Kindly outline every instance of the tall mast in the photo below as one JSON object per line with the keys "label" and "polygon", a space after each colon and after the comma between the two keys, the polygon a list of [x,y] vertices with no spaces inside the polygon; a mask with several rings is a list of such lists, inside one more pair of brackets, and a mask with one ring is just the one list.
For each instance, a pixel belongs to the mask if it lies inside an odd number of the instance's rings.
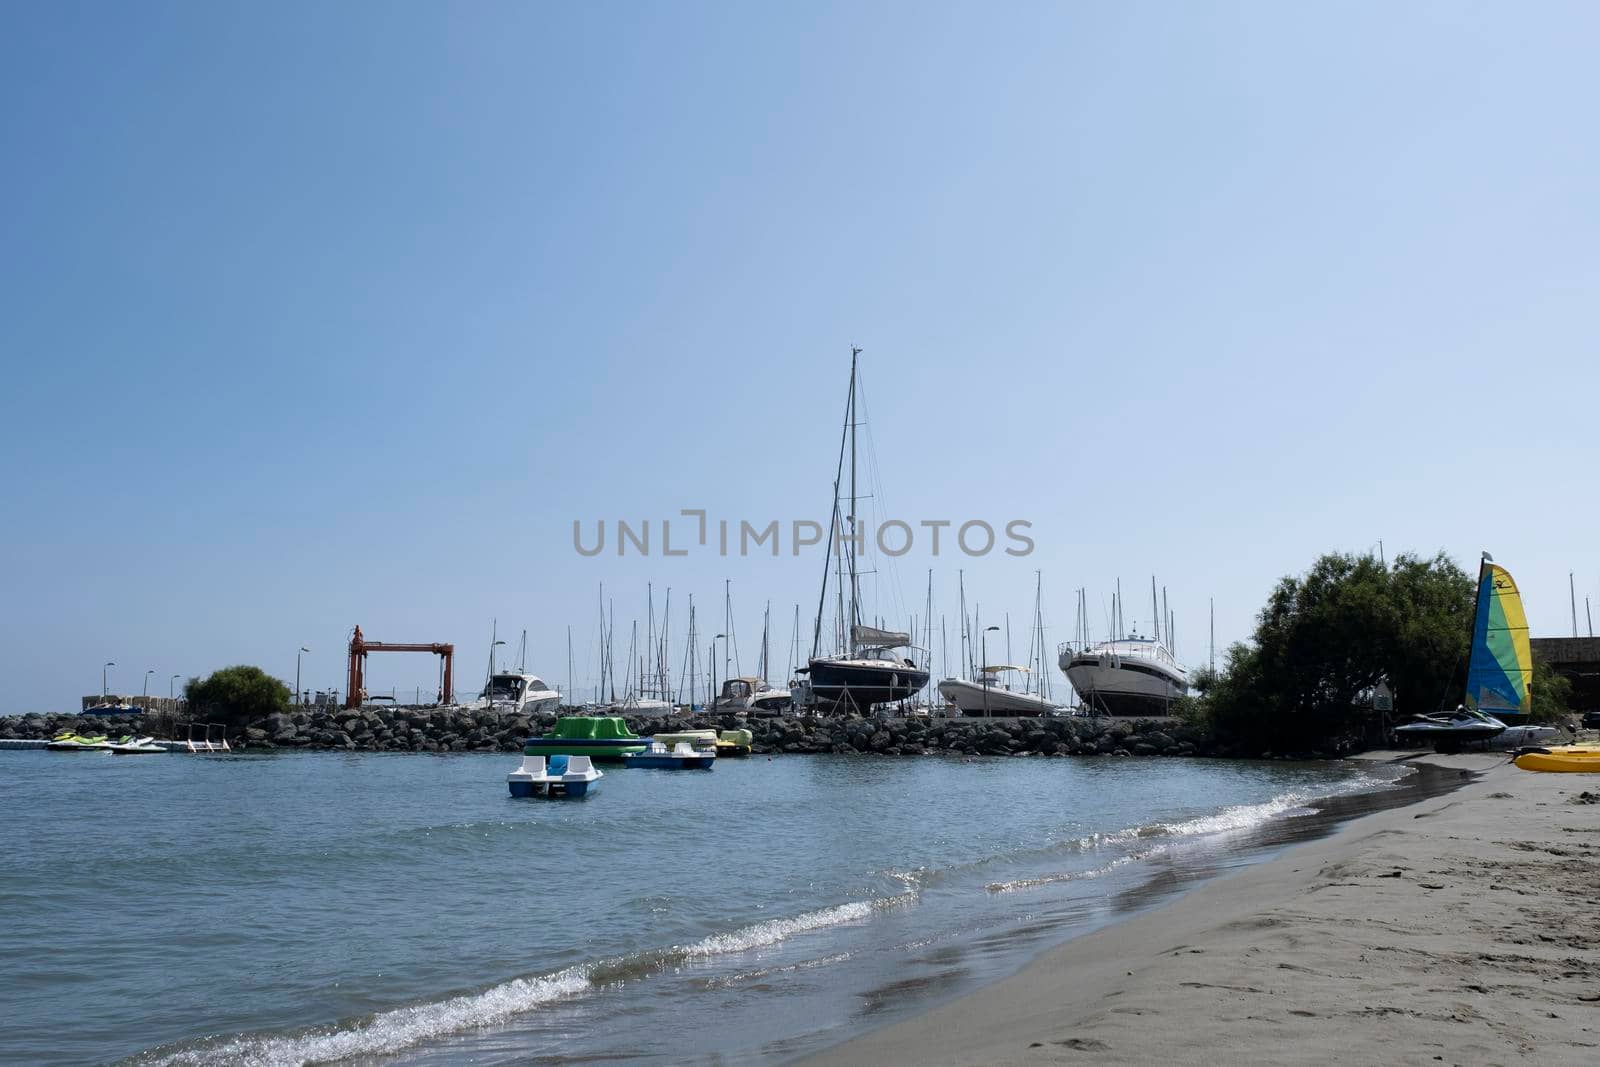
{"label": "tall mast", "polygon": [[763,632],[759,662],[759,673],[763,681],[767,680],[768,674],[770,611],[770,599],[766,604],[764,612]]}
{"label": "tall mast", "polygon": [[1214,608],[1214,597],[1210,599],[1210,626],[1209,649],[1209,669],[1210,673],[1215,674],[1215,631]]}
{"label": "tall mast", "polygon": [[964,592],[964,570],[958,569],[958,591],[959,607],[961,615],[961,629],[960,633],[961,647],[961,666],[966,677],[972,677],[971,668],[971,658],[968,650],[969,642],[969,633]]}
{"label": "tall mast", "polygon": [[731,580],[725,579],[725,632],[728,636],[724,641],[725,662],[724,667],[724,678],[732,677],[729,670],[731,659],[729,647],[732,637],[733,630],[731,624]]}
{"label": "tall mast", "polygon": [[[640,658],[642,663],[647,657],[651,664],[651,680],[653,685],[655,680],[656,648],[654,629],[653,594],[653,583],[647,582],[647,628],[646,655]],[[645,693],[645,671],[641,665],[640,694],[642,699]]]}
{"label": "tall mast", "polygon": [[[859,582],[856,555],[858,521],[857,516],[858,501],[857,492],[857,431],[856,402],[857,362],[860,348],[852,345],[852,361],[849,404],[850,416],[850,537],[849,552],[851,585],[849,619],[846,635],[853,635],[853,628],[859,621]],[[851,641],[851,651],[855,650]]]}
{"label": "tall mast", "polygon": [[568,670],[567,691],[565,695],[566,699],[569,704],[573,698],[573,661],[572,646],[571,625],[567,625],[567,650]]}
{"label": "tall mast", "polygon": [[1488,563],[1493,559],[1489,552],[1482,551],[1480,561],[1480,568],[1474,596],[1474,607],[1469,635],[1468,663],[1464,684],[1462,704],[1466,705],[1471,698],[1471,685],[1472,653],[1471,642],[1475,640],[1478,614],[1480,609],[1484,577]]}
{"label": "tall mast", "polygon": [[1579,635],[1576,614],[1575,589],[1575,581],[1573,572],[1569,571],[1569,591],[1571,598],[1572,624],[1572,636],[1576,639]]}

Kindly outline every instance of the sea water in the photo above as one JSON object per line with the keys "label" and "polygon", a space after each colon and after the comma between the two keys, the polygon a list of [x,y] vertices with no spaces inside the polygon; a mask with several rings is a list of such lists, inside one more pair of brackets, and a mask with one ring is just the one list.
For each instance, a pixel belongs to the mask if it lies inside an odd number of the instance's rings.
{"label": "sea water", "polygon": [[320,754],[125,757],[28,751],[0,753],[0,893],[5,965],[0,971],[0,1062],[185,1064],[260,1063],[780,1062],[907,1015],[1012,972],[1046,948],[1279,846],[1294,835],[1281,832],[1339,795],[1395,793],[1407,770],[1377,765],[1162,759],[776,757],[720,760],[712,773],[610,768],[585,800],[510,799],[505,781],[516,755]]}

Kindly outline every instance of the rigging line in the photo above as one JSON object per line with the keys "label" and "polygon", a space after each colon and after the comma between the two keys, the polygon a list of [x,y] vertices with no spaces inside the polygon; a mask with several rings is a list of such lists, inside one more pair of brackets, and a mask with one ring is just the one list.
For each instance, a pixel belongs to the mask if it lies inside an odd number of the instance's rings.
{"label": "rigging line", "polygon": [[[876,521],[873,525],[875,529],[884,521],[887,511],[885,484],[878,459],[872,422],[865,410],[866,404],[863,376],[858,369],[857,384],[858,425],[865,427],[867,468],[873,491],[869,498],[872,502],[870,509]],[[887,574],[889,590],[877,589],[880,595],[887,591],[894,615],[906,615],[907,602],[898,567],[894,557],[886,556],[871,574]],[[876,587],[884,583],[875,582]]]}

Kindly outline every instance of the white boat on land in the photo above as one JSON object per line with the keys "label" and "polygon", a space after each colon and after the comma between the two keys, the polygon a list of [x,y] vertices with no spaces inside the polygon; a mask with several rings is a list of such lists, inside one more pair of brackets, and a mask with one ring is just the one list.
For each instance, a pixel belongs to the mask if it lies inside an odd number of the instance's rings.
{"label": "white boat on land", "polygon": [[631,695],[610,704],[602,710],[607,714],[627,716],[665,716],[673,714],[676,709],[674,704],[669,701],[652,697]]}
{"label": "white boat on land", "polygon": [[520,673],[495,673],[482,693],[475,707],[517,714],[552,714],[560,707],[562,695],[536,675]]}
{"label": "white boat on land", "polygon": [[1069,644],[1060,645],[1058,662],[1083,704],[1090,712],[1124,716],[1169,714],[1173,703],[1188,693],[1187,673],[1167,647],[1155,639],[1137,636],[1104,642],[1075,649]]}
{"label": "white boat on land", "polygon": [[948,701],[956,705],[965,716],[1040,716],[1052,714],[1061,710],[1058,704],[1026,689],[1013,689],[1006,676],[1028,676],[1029,668],[1013,665],[993,665],[980,668],[978,679],[946,678],[938,684],[939,693]]}
{"label": "white boat on land", "polygon": [[725,680],[712,710],[753,710],[774,714],[778,714],[788,709],[791,701],[790,689],[774,687],[762,678],[754,676],[741,676]]}

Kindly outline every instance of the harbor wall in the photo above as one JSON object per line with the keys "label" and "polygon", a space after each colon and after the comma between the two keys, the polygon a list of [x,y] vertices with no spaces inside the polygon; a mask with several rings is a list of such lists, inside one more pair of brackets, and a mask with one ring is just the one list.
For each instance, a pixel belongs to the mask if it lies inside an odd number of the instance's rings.
{"label": "harbor wall", "polygon": [[[715,715],[628,718],[629,726],[640,735],[700,728],[750,729],[755,754],[864,754],[884,756],[961,755],[1062,757],[1092,755],[1184,756],[1281,756],[1310,759],[1337,757],[1348,753],[1315,751],[1290,753],[1250,752],[1210,747],[1198,727],[1173,719],[1050,718],[1036,719],[821,717],[760,718],[725,712]],[[483,709],[402,707],[352,710],[307,709],[274,715],[242,732],[230,731],[228,739],[235,748],[262,751],[298,749],[385,752],[518,752],[526,738],[550,732],[556,716],[511,715]],[[161,732],[138,716],[35,715],[0,718],[0,739],[50,737],[68,730],[109,734]]]}

